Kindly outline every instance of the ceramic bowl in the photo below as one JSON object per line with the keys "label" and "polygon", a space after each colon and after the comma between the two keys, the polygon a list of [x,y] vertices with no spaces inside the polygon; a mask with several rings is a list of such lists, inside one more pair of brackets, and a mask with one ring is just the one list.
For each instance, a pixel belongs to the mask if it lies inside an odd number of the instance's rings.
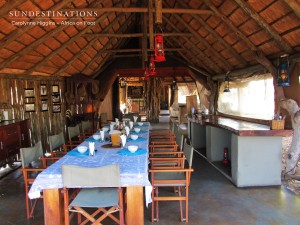
{"label": "ceramic bowl", "polygon": [[98,134],[94,134],[93,137],[93,139],[98,140],[99,140],[101,136]]}
{"label": "ceramic bowl", "polygon": [[83,153],[85,153],[86,152],[88,148],[85,146],[78,146],[77,148],[78,152]]}
{"label": "ceramic bowl", "polygon": [[138,146],[134,145],[130,145],[129,147],[128,145],[128,150],[132,153],[136,152],[138,148]]}
{"label": "ceramic bowl", "polygon": [[138,139],[138,135],[136,135],[132,134],[131,136],[130,134],[130,138],[133,140],[137,140]]}
{"label": "ceramic bowl", "polygon": [[139,133],[141,129],[139,128],[134,128],[134,131],[137,133]]}
{"label": "ceramic bowl", "polygon": [[139,126],[143,126],[143,122],[139,122],[137,123]]}

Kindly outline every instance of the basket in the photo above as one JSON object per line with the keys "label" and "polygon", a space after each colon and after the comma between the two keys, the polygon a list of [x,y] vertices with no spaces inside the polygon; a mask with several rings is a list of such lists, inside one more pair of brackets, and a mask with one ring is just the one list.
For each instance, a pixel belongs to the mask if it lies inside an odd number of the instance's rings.
{"label": "basket", "polygon": [[284,129],[285,121],[286,120],[272,120],[271,123],[271,129],[274,130],[279,130]]}

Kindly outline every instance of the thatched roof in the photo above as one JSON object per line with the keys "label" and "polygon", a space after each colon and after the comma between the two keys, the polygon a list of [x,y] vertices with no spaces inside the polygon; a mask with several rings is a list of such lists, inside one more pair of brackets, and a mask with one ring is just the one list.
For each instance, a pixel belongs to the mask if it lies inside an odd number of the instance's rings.
{"label": "thatched roof", "polygon": [[[133,66],[142,68],[143,62],[147,60],[153,49],[153,33],[163,31],[167,61],[176,62],[186,66],[205,76],[213,76],[236,70],[261,65],[267,66],[269,62],[277,59],[282,54],[294,55],[300,51],[300,4],[298,0],[205,0],[170,0],[166,1],[156,0],[105,0],[101,1],[91,0],[67,0],[63,1],[55,0],[16,0],[16,1],[0,1],[0,47],[0,74],[12,74],[62,76],[68,76],[79,74],[95,77],[102,73],[107,65],[124,59],[135,58],[139,60],[138,64]],[[156,18],[162,21],[161,29],[155,25]],[[162,2],[162,9],[160,9],[158,2]]]}

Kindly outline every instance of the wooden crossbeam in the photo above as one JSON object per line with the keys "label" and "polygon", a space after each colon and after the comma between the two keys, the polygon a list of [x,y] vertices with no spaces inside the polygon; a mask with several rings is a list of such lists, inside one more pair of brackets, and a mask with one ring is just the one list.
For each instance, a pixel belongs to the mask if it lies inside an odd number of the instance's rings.
{"label": "wooden crossbeam", "polygon": [[[0,46],[2,46],[2,48],[5,48],[6,46],[14,41],[23,34],[30,30],[34,26],[28,25],[26,26],[24,26],[20,27],[4,37],[0,42]],[[67,0],[59,2],[47,10],[50,11],[56,11],[60,9],[73,0]],[[29,21],[29,22],[40,21],[40,18],[34,18]],[[16,1],[10,1],[13,2],[18,2]],[[20,2],[22,2],[21,0]]]}
{"label": "wooden crossbeam", "polygon": [[[84,37],[109,37],[124,38],[144,37],[144,33],[132,33],[124,34],[106,33],[87,33],[82,35]],[[193,35],[190,33],[162,33],[162,36],[165,37],[182,36],[184,36],[189,37]],[[145,35],[149,37],[150,35],[146,33]]]}
{"label": "wooden crossbeam", "polygon": [[3,5],[0,9],[0,15],[1,19],[3,17],[13,9],[17,8],[20,5],[26,1],[27,0],[19,0],[17,1],[7,1],[6,4]]}
{"label": "wooden crossbeam", "polygon": [[[96,11],[100,13],[109,12],[113,12],[132,13],[148,13],[149,11],[149,9],[144,7],[127,7],[129,8],[121,7],[108,7],[106,8],[90,8],[70,9],[63,9],[61,10],[66,12],[73,11]],[[172,14],[176,13],[177,14],[192,14],[207,15],[211,15],[214,13],[210,10],[188,9],[170,8],[169,8],[162,8],[162,13],[167,13]],[[155,13],[155,9],[154,8],[149,12]]]}
{"label": "wooden crossbeam", "polygon": [[[221,71],[220,67],[198,48],[190,39],[186,37],[182,37],[193,49],[195,51],[205,60],[210,68],[214,71],[218,73],[222,72]],[[180,32],[180,31],[167,17],[163,15],[163,20],[167,22],[176,32]]]}
{"label": "wooden crossbeam", "polygon": [[274,39],[277,44],[287,53],[291,53],[292,51],[292,49],[279,34],[278,32],[263,19],[251,6],[251,5],[243,0],[235,0],[235,1],[251,18],[273,39]]}
{"label": "wooden crossbeam", "polygon": [[[127,53],[134,52],[142,52],[142,49],[107,49],[109,50],[105,50],[104,52],[117,53],[125,53],[129,52]],[[180,48],[165,48],[164,51],[183,51],[186,49]],[[148,49],[146,50],[149,52],[154,50]]]}
{"label": "wooden crossbeam", "polygon": [[[203,0],[203,1],[214,13],[217,16],[230,28],[237,37],[238,38],[246,44],[251,51],[251,53],[254,57],[258,63],[262,64],[264,66],[267,64],[262,62],[270,62],[250,40],[242,33],[239,30],[226,16],[219,12],[219,10],[212,4],[210,0]],[[271,74],[274,70],[274,66],[270,66],[266,69],[270,69],[271,67]],[[259,54],[259,57],[257,57],[257,54]]]}
{"label": "wooden crossbeam", "polygon": [[299,1],[293,0],[281,0],[283,1],[287,4],[294,13],[300,18],[300,6]]}
{"label": "wooden crossbeam", "polygon": [[[89,42],[84,48],[85,49],[81,49],[81,51],[80,51],[74,56],[73,56],[71,60],[70,60],[63,66],[57,71],[56,72],[57,76],[58,75],[66,69],[83,53],[91,46],[93,45],[96,39],[95,37],[94,39]],[[116,17],[108,26],[103,29],[104,32],[106,32],[110,29],[118,22],[119,22],[122,17],[123,16],[118,16],[120,17]]]}
{"label": "wooden crossbeam", "polygon": [[[248,64],[244,58],[230,45],[224,40],[225,39],[218,34],[220,33],[218,33],[208,25],[206,21],[203,20],[201,16],[197,15],[192,15],[193,18],[198,22],[212,35],[216,38],[218,42],[222,44],[239,62],[241,65],[245,66]],[[189,6],[185,3],[182,1],[180,1],[176,2],[183,7],[188,8]]]}

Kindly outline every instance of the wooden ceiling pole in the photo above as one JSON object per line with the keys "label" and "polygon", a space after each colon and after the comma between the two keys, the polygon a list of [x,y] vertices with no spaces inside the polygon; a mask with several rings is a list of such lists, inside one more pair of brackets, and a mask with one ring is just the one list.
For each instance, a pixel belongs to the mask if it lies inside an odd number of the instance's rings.
{"label": "wooden ceiling pole", "polygon": [[[106,52],[115,53],[113,52],[117,53],[138,52],[142,52],[142,49],[109,49],[104,52]],[[187,49],[181,48],[165,48],[164,51],[182,51]],[[146,49],[145,51],[149,52],[154,50],[150,49]]]}
{"label": "wooden ceiling pole", "polygon": [[[80,36],[85,33],[91,29],[91,28],[92,27],[88,26],[82,30],[75,35],[62,45],[60,47],[53,51],[48,55],[41,61],[34,66],[28,70],[28,73],[30,73],[34,71],[41,66],[46,62],[47,62],[57,55],[58,54],[63,50],[68,47],[68,46],[79,38],[83,38]],[[106,13],[104,14],[95,20],[95,23],[98,23],[107,17],[110,13]],[[117,17],[117,18],[121,19],[118,17]]]}
{"label": "wooden ceiling pole", "polygon": [[[104,52],[112,43],[115,39],[113,38],[111,38],[94,57],[93,60],[92,60],[87,64],[86,68],[90,68],[91,64],[101,56]],[[120,33],[124,32],[127,27],[131,24],[133,20],[134,14],[131,14],[122,25],[115,33]]]}
{"label": "wooden ceiling pole", "polygon": [[1,18],[5,16],[6,16],[7,13],[10,13],[8,12],[16,8],[20,5],[24,3],[27,0],[19,0],[17,1],[6,1],[6,2],[0,9],[0,16]]}
{"label": "wooden ceiling pole", "polygon": [[[261,52],[246,36],[239,31],[239,30],[226,16],[219,12],[219,10],[212,4],[210,0],[203,0],[203,1],[214,13],[217,16],[233,31],[236,36],[244,42],[251,51],[253,55],[257,62],[265,66],[265,64],[262,64],[262,61],[267,62],[265,61],[269,61]],[[275,68],[274,65],[270,72],[272,73],[274,70]],[[271,69],[269,68],[265,67],[268,69]]]}
{"label": "wooden ceiling pole", "polygon": [[177,14],[173,14],[175,15],[171,15],[174,17],[190,31],[199,42],[205,46],[209,52],[216,57],[224,69],[225,71],[232,70],[232,66],[229,65],[226,59],[223,58],[221,54],[214,49],[213,46],[211,46],[205,38],[204,38],[197,32],[185,21],[178,15]]}
{"label": "wooden ceiling pole", "polygon": [[[205,60],[210,68],[214,71],[218,73],[220,73],[222,71],[218,65],[213,61],[205,54],[189,39],[185,37],[182,37],[193,49],[195,51]],[[163,16],[163,20],[167,22],[176,32],[180,32],[180,30],[165,16]]]}
{"label": "wooden ceiling pole", "polygon": [[236,3],[261,27],[272,39],[274,39],[277,44],[287,53],[291,53],[292,51],[292,49],[278,33],[275,29],[268,24],[257,12],[255,12],[253,8],[248,3],[243,0],[235,0]]}
{"label": "wooden ceiling pole", "polygon": [[[27,25],[28,26],[17,27],[19,28],[15,30],[8,35],[5,36],[0,42],[0,46],[2,46],[2,48],[5,48],[6,46],[14,41],[23,34],[27,32],[29,30],[33,28],[33,26]],[[56,11],[60,9],[73,0],[66,0],[57,3],[53,6],[48,9],[48,11]],[[33,18],[35,19],[31,19],[30,22],[39,21],[40,21],[40,18]],[[16,1],[10,1],[13,2],[18,2]]]}
{"label": "wooden ceiling pole", "polygon": [[[189,67],[206,76],[210,76],[211,75],[207,72],[201,69],[196,67],[197,66],[190,64],[192,63],[191,60],[186,57],[186,53],[185,55],[182,51],[179,51],[178,54],[185,60],[181,60],[177,57],[174,55],[170,57],[172,57],[188,66]],[[176,39],[174,38],[172,38],[173,43],[176,43],[186,51],[188,52],[189,50],[184,47],[183,44]],[[202,61],[195,58],[195,59],[200,66],[204,68],[206,67],[202,62]],[[166,40],[166,43],[170,42],[167,38]],[[210,70],[209,72],[211,72]]]}
{"label": "wooden ceiling pole", "polygon": [[[206,21],[205,21],[198,15],[196,15],[192,14],[192,17],[198,22],[212,35],[216,38],[218,42],[222,44],[239,62],[241,65],[246,66],[248,65],[247,61],[230,45],[218,34],[220,33],[218,33],[208,25]],[[185,2],[181,1],[177,1],[177,5],[178,4],[186,8],[188,8],[188,6]]]}
{"label": "wooden ceiling pole", "polygon": [[148,7],[149,11],[148,15],[149,21],[149,44],[150,49],[154,50],[154,30],[152,29],[154,29],[153,25],[154,27],[153,18],[153,0],[149,0],[149,4]]}
{"label": "wooden ceiling pole", "polygon": [[[66,12],[73,11],[96,11],[100,13],[109,12],[113,12],[132,13],[145,13],[149,12],[149,9],[145,7],[146,8],[138,7],[126,7],[128,8],[122,7],[109,7],[105,8],[89,8],[71,9],[67,8],[61,10]],[[175,14],[173,13],[182,14],[192,14],[207,15],[211,15],[214,13],[210,10],[188,9],[170,8],[163,8],[162,10],[162,14],[163,13]],[[156,10],[152,9],[152,13],[155,13],[155,11]]]}
{"label": "wooden ceiling pole", "polygon": [[[144,37],[144,33],[133,33],[123,34],[105,33],[87,33],[82,35],[84,37],[109,37],[124,38]],[[184,36],[189,37],[193,35],[190,33],[163,33],[162,36],[165,37],[182,36]],[[146,29],[146,37],[150,36],[149,35]],[[146,15],[145,13],[144,15]],[[147,22],[146,23],[147,25]]]}
{"label": "wooden ceiling pole", "polygon": [[[67,63],[60,69],[56,72],[56,76],[57,75],[62,72],[66,69],[80,56],[82,52],[86,52],[84,51],[79,51],[76,55],[72,57],[72,59],[67,62],[69,63]],[[121,15],[117,17],[116,17],[109,25],[102,30],[105,32],[106,32],[112,28],[115,24],[121,20],[122,16]],[[94,39],[88,43],[84,48],[86,49],[92,45],[94,44],[94,42],[98,39]],[[90,65],[91,61],[92,63],[93,61],[92,59],[88,65]],[[86,67],[88,67],[87,65]]]}
{"label": "wooden ceiling pole", "polygon": [[300,8],[299,1],[293,0],[281,0],[286,3],[295,14],[300,18]]}
{"label": "wooden ceiling pole", "polygon": [[[143,32],[142,35],[142,43],[141,41],[142,47],[142,68],[145,68],[148,60],[147,43],[147,15],[148,14],[144,13],[142,15],[142,21],[141,28]],[[144,6],[146,6],[147,2],[146,0],[143,1]]]}
{"label": "wooden ceiling pole", "polygon": [[158,24],[162,24],[162,0],[155,0],[155,23]]}

